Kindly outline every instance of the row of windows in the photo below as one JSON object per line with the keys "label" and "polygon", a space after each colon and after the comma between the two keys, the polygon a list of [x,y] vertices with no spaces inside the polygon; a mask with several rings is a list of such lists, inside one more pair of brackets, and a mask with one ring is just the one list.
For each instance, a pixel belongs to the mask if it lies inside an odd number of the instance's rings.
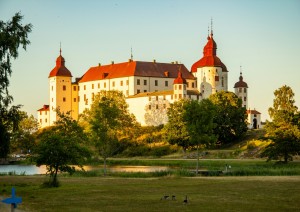
{"label": "row of windows", "polygon": [[239,88],[239,93],[242,93],[244,89],[244,93],[248,92],[247,91],[247,88],[242,89],[244,88]]}
{"label": "row of windows", "polygon": [[[159,105],[157,103],[155,106],[155,109],[159,109]],[[150,110],[153,108],[150,104],[148,107],[149,111]],[[166,104],[164,104],[162,105],[165,110],[166,108]]]}
{"label": "row of windows", "polygon": [[[42,124],[42,119],[40,119],[40,124]],[[45,123],[47,123],[47,117],[45,120]]]}

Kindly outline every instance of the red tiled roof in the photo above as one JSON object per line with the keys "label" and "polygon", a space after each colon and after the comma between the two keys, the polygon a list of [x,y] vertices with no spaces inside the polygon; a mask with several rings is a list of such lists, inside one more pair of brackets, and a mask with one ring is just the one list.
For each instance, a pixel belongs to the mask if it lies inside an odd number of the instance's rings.
{"label": "red tiled roof", "polygon": [[44,106],[40,109],[37,111],[49,111],[49,105],[42,105]]}
{"label": "red tiled roof", "polygon": [[216,43],[213,38],[213,35],[211,34],[212,35],[207,38],[209,40],[203,49],[203,57],[192,65],[191,70],[193,72],[197,72],[197,68],[206,67],[208,66],[221,67],[223,72],[228,72],[226,67],[222,62],[216,55],[217,44]]}
{"label": "red tiled roof", "polygon": [[56,65],[52,70],[49,75],[49,77],[60,76],[72,77],[72,75],[70,71],[65,67],[65,59],[60,55],[56,60]]}
{"label": "red tiled roof", "polygon": [[241,72],[239,79],[239,81],[235,83],[234,88],[239,88],[240,87],[244,88],[248,88],[248,87],[247,83],[243,81],[242,73]]}
{"label": "red tiled roof", "polygon": [[175,79],[173,84],[186,84],[186,80],[182,77],[182,75],[181,71],[178,71],[178,77]]}
{"label": "red tiled roof", "polygon": [[261,114],[261,113],[254,109],[255,110],[249,110],[251,109],[247,110],[247,114]]}
{"label": "red tiled roof", "polygon": [[183,77],[186,79],[194,79],[194,77],[187,69],[183,64],[160,63],[154,62],[132,61],[128,61],[128,62],[92,67],[83,75],[79,83],[98,80],[105,79],[119,78],[123,77],[136,76],[150,77],[167,78],[176,78],[178,71],[179,67],[181,67]]}

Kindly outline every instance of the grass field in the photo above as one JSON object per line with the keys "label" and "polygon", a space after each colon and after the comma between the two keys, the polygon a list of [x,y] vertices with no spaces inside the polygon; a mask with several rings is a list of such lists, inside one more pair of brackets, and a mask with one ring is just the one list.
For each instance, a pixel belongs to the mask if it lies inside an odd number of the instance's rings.
{"label": "grass field", "polygon": [[[89,177],[61,177],[60,180],[62,186],[58,188],[42,188],[41,185],[45,180],[46,176],[0,176],[0,196],[9,196],[12,185],[16,188],[17,196],[23,197],[23,203],[17,207],[24,211],[144,211],[142,212],[151,211],[300,211],[300,176],[273,176],[263,177],[259,176],[245,177],[195,177],[191,178],[177,177],[143,178],[131,179],[133,178]],[[175,195],[177,200],[160,200],[163,195]],[[183,201],[186,194],[188,197],[188,203],[184,205]],[[0,211],[3,211],[3,206],[0,206]]]}

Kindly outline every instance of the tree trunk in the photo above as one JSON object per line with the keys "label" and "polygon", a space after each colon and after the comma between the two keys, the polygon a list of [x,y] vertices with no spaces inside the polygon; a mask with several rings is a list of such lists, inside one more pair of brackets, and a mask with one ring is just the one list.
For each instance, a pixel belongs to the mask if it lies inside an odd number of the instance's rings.
{"label": "tree trunk", "polygon": [[55,166],[55,173],[54,173],[52,185],[56,187],[57,185],[57,176],[58,170],[58,166]]}
{"label": "tree trunk", "polygon": [[106,159],[108,158],[104,157],[103,156],[104,164],[104,176],[106,176]]}
{"label": "tree trunk", "polygon": [[198,175],[199,169],[199,145],[197,145],[197,160],[196,171],[196,175]]}

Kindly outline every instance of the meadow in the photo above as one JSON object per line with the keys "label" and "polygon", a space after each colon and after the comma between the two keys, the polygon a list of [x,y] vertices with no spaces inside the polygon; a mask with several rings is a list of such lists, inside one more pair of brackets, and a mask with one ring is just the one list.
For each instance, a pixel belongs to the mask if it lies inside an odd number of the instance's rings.
{"label": "meadow", "polygon": [[[278,176],[224,177],[177,177],[171,176],[152,178],[131,178],[109,177],[60,177],[61,186],[57,188],[46,188],[40,185],[46,180],[46,176],[0,176],[0,186],[1,192],[0,196],[8,196],[12,186],[16,188],[16,195],[23,197],[23,203],[18,206],[18,209],[25,211],[145,211],[252,211],[295,211],[300,210],[300,176]],[[188,200],[188,204],[182,203],[187,194]],[[170,196],[170,198],[161,200],[164,195]],[[4,206],[0,204],[0,210],[5,211]],[[172,200],[171,195],[175,195],[176,200]]]}

